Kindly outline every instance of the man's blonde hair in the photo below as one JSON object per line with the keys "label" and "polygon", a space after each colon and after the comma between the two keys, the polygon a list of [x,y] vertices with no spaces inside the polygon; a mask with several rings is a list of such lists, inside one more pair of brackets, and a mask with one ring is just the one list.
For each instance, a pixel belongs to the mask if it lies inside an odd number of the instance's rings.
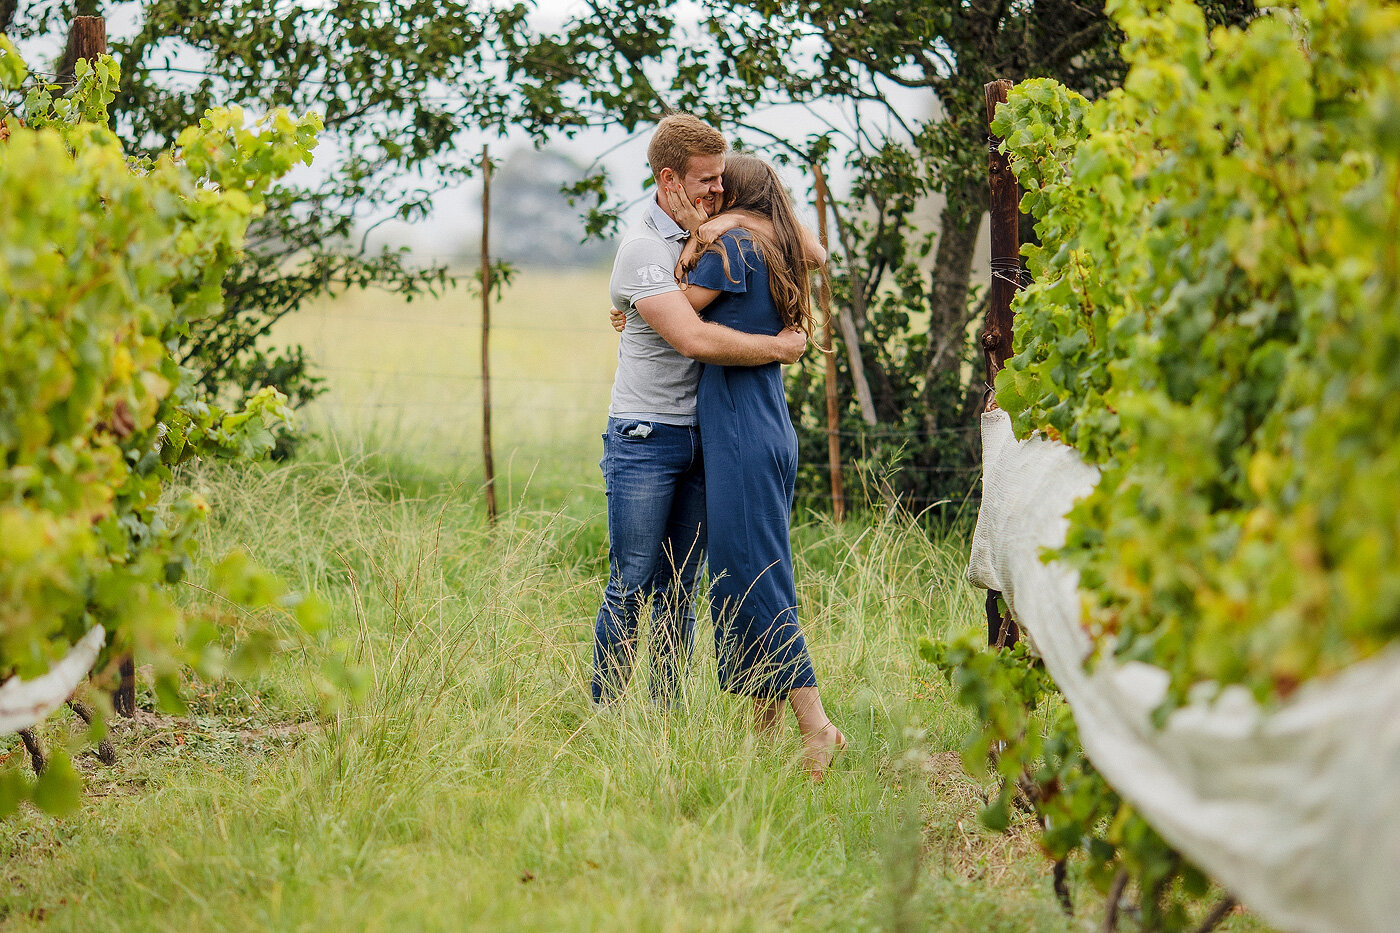
{"label": "man's blonde hair", "polygon": [[691,114],[687,113],[674,113],[663,118],[658,124],[649,144],[648,159],[653,175],[659,179],[660,172],[665,168],[670,168],[679,176],[684,176],[691,156],[722,156],[729,146],[721,133]]}

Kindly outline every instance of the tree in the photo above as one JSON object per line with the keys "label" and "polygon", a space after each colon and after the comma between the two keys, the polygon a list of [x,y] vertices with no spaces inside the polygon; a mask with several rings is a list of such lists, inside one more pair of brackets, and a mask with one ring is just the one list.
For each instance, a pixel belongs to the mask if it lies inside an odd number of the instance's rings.
{"label": "tree", "polygon": [[[908,466],[891,487],[915,504],[966,491],[975,454],[966,430],[981,381],[967,361],[969,323],[977,308],[968,282],[986,194],[982,84],[994,77],[1049,76],[1092,98],[1115,84],[1122,72],[1104,2],[836,2],[832,0],[705,0],[696,21],[686,21],[664,0],[592,0],[558,28],[539,28],[525,3],[500,6],[439,0],[263,3],[259,0],[146,0],[135,36],[112,44],[129,78],[114,106],[115,126],[133,152],[160,152],[190,117],[214,101],[321,111],[326,127],[324,174],[270,191],[269,209],[250,234],[247,260],[225,281],[226,313],[189,334],[180,352],[207,392],[276,383],[297,402],[314,393],[298,350],[265,355],[258,346],[274,322],[325,291],[374,283],[411,297],[443,284],[444,269],[410,270],[399,253],[370,254],[350,237],[366,216],[420,217],[436,189],[471,174],[475,149],[454,145],[461,128],[524,132],[540,142],[601,124],[635,130],[674,108],[692,110],[780,158],[820,166],[839,152],[856,170],[855,188],[832,206],[841,254],[834,285],[852,326],[841,347],[847,456],[886,459],[902,444]],[[775,136],[762,125],[763,109],[775,104],[809,105],[836,100],[854,115],[850,127],[815,123],[800,139]],[[27,39],[62,30],[74,7],[54,0],[0,4],[0,28]],[[568,188],[595,235],[614,229],[617,202],[600,170]],[[807,369],[793,382],[795,415],[820,421],[816,371]],[[873,427],[856,412],[852,361],[860,359],[874,400]],[[942,197],[937,237],[921,226],[917,207]],[[1213,5],[1215,18],[1238,19],[1250,6],[1238,1]],[[139,4],[83,0],[88,12],[135,8]],[[916,116],[896,93],[923,95]]]}
{"label": "tree", "polygon": [[[630,0],[617,3],[596,2],[552,34],[530,34],[523,24],[502,37],[510,81],[522,91],[527,124],[542,133],[558,120],[610,119],[630,129],[674,107],[694,111],[780,158],[821,167],[834,151],[843,151],[857,178],[851,191],[832,205],[840,254],[833,294],[850,315],[854,342],[839,336],[846,458],[879,463],[902,451],[908,468],[887,480],[887,490],[914,507],[966,492],[976,455],[969,426],[985,386],[968,359],[970,323],[978,310],[970,285],[972,261],[987,200],[984,83],[996,78],[1052,77],[1092,98],[1117,84],[1124,71],[1116,50],[1121,37],[1098,1],[1003,2],[910,4],[896,0],[707,0],[698,31],[682,28],[666,3]],[[818,120],[803,138],[778,138],[759,123],[762,108],[781,103],[808,105],[837,100],[854,119],[849,128]],[[794,416],[815,426],[824,420],[820,378],[811,360],[791,383]],[[859,354],[874,404],[874,426],[857,411],[851,354]],[[596,177],[575,187],[594,196],[593,229],[609,228],[605,180]],[[919,207],[941,197],[937,236],[920,225]],[[1214,19],[1238,20],[1249,14],[1250,3],[1215,4]],[[806,432],[814,447],[802,457],[808,465],[825,459],[815,432]],[[916,115],[899,92],[919,92],[924,98]],[[810,465],[804,485],[810,493],[824,486]]]}
{"label": "tree", "polygon": [[421,217],[436,189],[472,173],[471,154],[453,149],[457,130],[498,108],[493,83],[481,80],[481,47],[496,23],[522,14],[520,10],[496,11],[453,2],[373,2],[268,4],[251,0],[60,3],[7,1],[0,5],[0,30],[21,42],[62,36],[73,13],[132,15],[138,23],[134,36],[111,42],[111,52],[121,64],[125,80],[111,108],[111,122],[129,153],[150,157],[169,149],[185,126],[214,104],[241,104],[260,112],[279,106],[319,113],[326,127],[316,170],[282,182],[267,193],[267,211],[250,227],[245,256],[225,277],[223,312],[191,326],[180,342],[179,361],[195,370],[202,392],[236,401],[264,384],[284,390],[294,407],[319,392],[299,347],[269,352],[262,347],[273,324],[317,296],[334,290],[373,284],[411,297],[441,286],[447,279],[443,268],[413,269],[399,252],[370,253],[355,232],[368,219]]}

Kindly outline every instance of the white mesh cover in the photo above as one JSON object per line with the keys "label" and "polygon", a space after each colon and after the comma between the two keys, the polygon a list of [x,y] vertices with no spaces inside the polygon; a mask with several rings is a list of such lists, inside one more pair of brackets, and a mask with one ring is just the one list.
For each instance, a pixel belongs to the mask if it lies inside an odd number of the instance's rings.
{"label": "white mesh cover", "polygon": [[1060,564],[1041,561],[1041,549],[1064,544],[1069,507],[1095,485],[1099,474],[1068,447],[1039,437],[1017,443],[1005,411],[983,414],[984,494],[974,535],[968,577],[975,585],[1001,591],[1021,629],[1029,636],[1073,712],[1086,754],[1107,780],[1172,845],[1273,925],[1289,930],[1376,933],[1400,929],[1400,645],[1331,677],[1307,683],[1284,703],[1263,711],[1242,688],[1230,688],[1212,703],[1196,702],[1172,714],[1162,729],[1153,728],[1148,717],[1165,695],[1167,674],[1147,664],[1102,659],[1090,673],[1083,664],[1091,644],[1082,626],[1076,572]]}
{"label": "white mesh cover", "polygon": [[0,735],[9,734],[32,726],[42,721],[65,701],[73,692],[92,667],[105,641],[105,629],[99,625],[89,630],[70,650],[68,654],[45,674],[28,681],[13,677],[0,686]]}

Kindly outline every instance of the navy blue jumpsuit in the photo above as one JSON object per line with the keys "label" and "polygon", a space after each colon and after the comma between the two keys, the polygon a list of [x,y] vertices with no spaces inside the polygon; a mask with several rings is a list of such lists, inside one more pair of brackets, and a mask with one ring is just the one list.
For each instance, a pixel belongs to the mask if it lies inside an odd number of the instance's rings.
{"label": "navy blue jumpsuit", "polygon": [[[705,472],[712,615],[714,619],[720,683],[724,690],[748,696],[783,699],[792,689],[817,686],[815,676],[799,624],[789,529],[797,466],[797,438],[788,412],[780,363],[750,367],[704,365],[698,387],[698,418]],[[721,237],[728,259],[728,275],[721,256],[713,252],[704,253],[688,281],[721,292],[704,312],[707,319],[749,333],[777,334],[783,326],[770,292],[768,268],[756,244],[740,229]]]}

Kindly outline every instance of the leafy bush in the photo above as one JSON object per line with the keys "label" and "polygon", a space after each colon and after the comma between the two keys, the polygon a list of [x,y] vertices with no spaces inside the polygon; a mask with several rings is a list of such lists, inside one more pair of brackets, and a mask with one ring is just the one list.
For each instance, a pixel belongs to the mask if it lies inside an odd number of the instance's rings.
{"label": "leafy bush", "polygon": [[[283,397],[270,388],[254,395],[240,410],[226,411],[196,399],[190,374],[171,358],[178,337],[222,307],[221,284],[272,179],[309,158],[319,121],[275,112],[250,126],[239,109],[212,111],[180,136],[177,148],[153,160],[129,160],[105,122],[119,76],[113,60],[78,64],[76,87],[63,97],[42,82],[29,87],[21,111],[3,116],[8,141],[0,143],[0,250],[0,472],[0,677],[39,675],[96,624],[108,631],[107,656],[134,649],[153,667],[157,693],[166,704],[178,704],[177,683],[183,664],[209,676],[258,663],[281,639],[270,619],[250,625],[241,644],[230,651],[214,615],[181,615],[161,585],[181,581],[191,563],[191,531],[209,509],[199,494],[170,490],[173,467],[196,456],[255,459],[271,447],[272,429],[287,416]],[[236,553],[223,561],[213,575],[216,591],[242,607],[282,606],[304,626],[316,624],[315,603],[288,594],[279,582]],[[12,773],[0,781],[0,815],[28,795],[54,806],[73,802],[72,788],[28,787]],[[27,70],[8,41],[0,37],[0,82],[11,94],[25,89]],[[65,762],[50,773],[72,776]]]}
{"label": "leafy bush", "polygon": [[1026,82],[998,120],[1043,244],[1028,251],[1036,282],[1020,299],[1016,355],[997,382],[998,398],[1022,434],[1035,429],[1064,439],[1105,471],[1096,491],[1076,508],[1064,556],[1080,569],[1092,628],[1119,657],[1156,663],[1170,671],[1176,702],[1197,682],[1245,683],[1263,700],[1372,653],[1400,634],[1400,365],[1400,256],[1400,10],[1386,4],[1300,4],[1295,15],[1261,16],[1247,30],[1207,29],[1189,3],[1152,3],[1119,9],[1132,70],[1123,89],[1094,106],[1050,82]]}
{"label": "leafy bush", "polygon": [[[1131,68],[1122,88],[1093,103],[1052,81],[1023,81],[1000,110],[993,130],[1003,136],[1041,244],[1025,248],[1034,282],[1017,300],[1016,355],[997,379],[997,398],[1023,437],[1034,431],[1065,441],[1103,471],[1098,487],[1073,509],[1067,545],[1055,556],[1078,568],[1087,621],[1100,652],[1158,665],[1172,677],[1162,717],[1194,691],[1241,683],[1267,703],[1394,643],[1400,628],[1400,229],[1400,8],[1374,0],[1345,4],[1305,2],[1255,18],[1246,28],[1208,28],[1200,10],[1183,0],[1118,0],[1109,7],[1127,37],[1123,52]],[[1180,929],[1205,880],[1120,800],[1082,755],[1070,716],[1031,714],[1054,691],[1026,673],[1026,657],[926,643],[923,655],[944,669],[985,723],[968,751],[977,769],[993,747],[1004,793],[986,812],[989,825],[1002,824],[1017,783],[1042,820],[1045,851],[1058,858],[1082,850],[1101,891],[1112,876],[1136,882],[1144,928]]]}

